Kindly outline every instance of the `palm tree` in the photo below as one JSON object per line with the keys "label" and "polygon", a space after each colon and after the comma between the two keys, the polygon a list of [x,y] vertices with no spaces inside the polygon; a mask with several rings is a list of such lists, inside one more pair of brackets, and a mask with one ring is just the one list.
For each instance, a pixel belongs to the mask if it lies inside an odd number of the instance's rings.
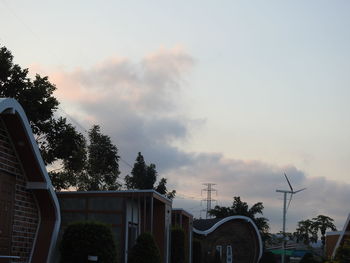
{"label": "palm tree", "polygon": [[214,216],[217,218],[222,218],[235,215],[241,215],[246,216],[252,219],[256,225],[260,232],[263,239],[264,240],[268,239],[270,235],[268,234],[269,228],[268,219],[264,217],[256,217],[257,214],[263,214],[264,207],[262,202],[255,203],[250,209],[247,203],[242,201],[239,196],[232,198],[234,199],[231,207],[225,207],[215,206],[215,208],[209,211],[209,215]]}
{"label": "palm tree", "polygon": [[325,244],[325,234],[327,230],[328,229],[332,229],[330,230],[335,231],[337,230],[335,225],[333,224],[334,220],[331,218],[327,216],[323,215],[318,215],[317,217],[312,219],[313,221],[313,225],[314,229],[318,230],[321,232],[322,248],[324,248]]}
{"label": "palm tree", "polygon": [[307,219],[308,220],[303,220],[298,222],[298,226],[295,233],[294,234],[295,238],[296,236],[297,242],[303,241],[303,242],[305,245],[309,245],[311,242],[316,243],[318,238],[317,233],[317,229],[315,229],[314,224],[315,223],[311,220]]}

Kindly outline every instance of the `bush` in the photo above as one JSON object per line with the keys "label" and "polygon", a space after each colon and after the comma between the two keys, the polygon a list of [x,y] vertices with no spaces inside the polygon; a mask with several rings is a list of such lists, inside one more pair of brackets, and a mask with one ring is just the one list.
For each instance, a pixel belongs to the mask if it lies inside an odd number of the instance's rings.
{"label": "bush", "polygon": [[265,252],[264,252],[259,262],[262,263],[275,263],[277,262],[275,257],[273,253],[271,251],[267,251]]}
{"label": "bush", "polygon": [[63,235],[60,247],[61,257],[61,263],[86,263],[87,261],[88,255],[98,256],[98,263],[118,263],[117,247],[110,228],[108,225],[101,223],[84,221],[86,222],[78,222],[70,224],[66,229]]}
{"label": "bush", "polygon": [[192,258],[193,256],[193,263],[202,263],[201,254],[201,245],[200,240],[196,239],[193,239],[192,247],[193,251]]}
{"label": "bush", "polygon": [[185,236],[184,231],[182,228],[178,227],[174,227],[172,228],[171,237],[171,262],[174,263],[184,263],[185,261]]}
{"label": "bush", "polygon": [[153,237],[150,233],[143,233],[137,238],[136,243],[132,248],[128,256],[128,263],[161,263],[161,258],[160,254],[159,249],[156,244]]}
{"label": "bush", "polygon": [[313,255],[310,253],[306,253],[301,260],[300,263],[318,263],[318,261],[314,259]]}

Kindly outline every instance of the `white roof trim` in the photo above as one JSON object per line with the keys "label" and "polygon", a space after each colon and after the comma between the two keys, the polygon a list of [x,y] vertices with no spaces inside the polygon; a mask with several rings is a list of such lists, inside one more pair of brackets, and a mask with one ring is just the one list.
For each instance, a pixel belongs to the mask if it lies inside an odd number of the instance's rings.
{"label": "white roof trim", "polygon": [[252,225],[256,232],[258,238],[259,244],[259,255],[258,262],[261,259],[263,251],[263,246],[261,236],[259,231],[253,220],[251,218],[244,216],[231,216],[224,218],[213,225],[210,229],[202,231],[197,229],[193,227],[193,232],[197,234],[204,235],[206,236],[207,235],[214,231],[216,229],[223,224],[231,220],[244,220],[248,222]]}
{"label": "white roof trim", "polygon": [[331,258],[333,259],[335,256],[337,250],[340,245],[341,242],[343,238],[346,233],[346,229],[349,224],[350,220],[350,212],[347,218],[346,223],[345,223],[342,231],[340,231],[340,235],[337,242],[332,254]]}
{"label": "white roof trim", "polygon": [[59,231],[61,220],[59,204],[56,194],[52,186],[51,181],[47,172],[46,167],[40,153],[39,149],[32,132],[29,122],[25,113],[22,107],[15,99],[9,98],[0,98],[0,114],[18,114],[22,123],[25,132],[28,140],[32,149],[34,156],[45,180],[47,185],[47,187],[55,207],[56,219],[51,239],[50,248],[48,255],[48,262],[50,262],[52,253],[56,243]]}
{"label": "white roof trim", "polygon": [[142,190],[107,190],[99,191],[101,190],[95,191],[61,191],[56,193],[60,195],[65,194],[92,194],[111,193],[153,193],[171,203],[172,203],[172,200],[152,189],[144,189]]}

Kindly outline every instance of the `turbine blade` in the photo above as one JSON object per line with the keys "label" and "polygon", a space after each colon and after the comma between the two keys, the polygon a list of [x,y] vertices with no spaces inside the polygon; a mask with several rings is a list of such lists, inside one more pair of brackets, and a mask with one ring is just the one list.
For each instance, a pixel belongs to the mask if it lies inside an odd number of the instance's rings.
{"label": "turbine blade", "polygon": [[289,180],[285,173],[284,174],[284,175],[287,181],[292,192],[293,192],[293,189]]}
{"label": "turbine blade", "polygon": [[288,209],[292,200],[293,193],[291,193],[290,198],[286,211],[288,211]]}
{"label": "turbine blade", "polygon": [[307,188],[303,188],[303,189],[298,190],[292,193],[297,193],[302,191],[306,189]]}

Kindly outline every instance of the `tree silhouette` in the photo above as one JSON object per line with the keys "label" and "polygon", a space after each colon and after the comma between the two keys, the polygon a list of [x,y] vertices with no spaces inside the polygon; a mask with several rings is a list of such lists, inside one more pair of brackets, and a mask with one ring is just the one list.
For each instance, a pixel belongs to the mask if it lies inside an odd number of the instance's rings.
{"label": "tree silhouette", "polygon": [[303,220],[298,222],[298,226],[294,235],[298,242],[302,241],[305,245],[309,245],[312,241],[312,243],[316,243],[318,238],[317,233],[317,229],[316,229],[313,221],[308,219],[307,220]]}
{"label": "tree silhouette", "polygon": [[124,180],[125,180],[125,185],[127,189],[153,189],[160,193],[160,194],[164,195],[170,199],[175,198],[176,190],[168,191],[166,185],[168,179],[161,178],[157,186],[154,185],[157,179],[158,173],[157,173],[155,164],[146,165],[143,155],[139,152],[131,172],[131,176],[127,175]]}
{"label": "tree silhouette", "polygon": [[116,146],[112,144],[110,137],[101,133],[100,126],[94,125],[89,131],[89,144],[87,147],[87,159],[84,172],[82,172],[81,177],[77,184],[78,190],[115,190],[120,188],[120,185],[117,180],[120,173],[118,161],[119,161],[118,150]]}
{"label": "tree silhouette", "polygon": [[335,221],[331,218],[327,216],[323,215],[319,215],[311,220],[313,220],[313,227],[321,232],[322,247],[324,248],[325,244],[325,236],[327,229],[332,229],[330,230],[335,231],[337,230],[336,227],[333,222]]}
{"label": "tree silhouette", "polygon": [[209,214],[218,218],[222,218],[235,215],[241,215],[246,216],[252,219],[256,225],[260,232],[265,241],[269,236],[269,232],[268,234],[269,228],[268,219],[264,217],[255,217],[259,214],[263,215],[263,211],[264,207],[262,202],[255,203],[250,209],[246,202],[243,202],[239,196],[235,196],[231,207],[227,207],[215,206],[215,208],[209,211]]}
{"label": "tree silhouette", "polygon": [[42,77],[37,74],[33,80],[28,77],[28,69],[23,69],[18,65],[13,63],[13,56],[9,50],[5,47],[0,47],[0,97],[7,97],[16,99],[24,109],[39,147],[41,154],[46,165],[52,165],[56,164],[54,167],[61,166],[54,171],[49,173],[52,180],[52,184],[57,190],[75,185],[79,171],[83,168],[86,154],[85,149],[86,143],[83,135],[76,131],[75,127],[68,123],[65,118],[55,116],[59,105],[58,100],[52,95],[56,89],[55,85],[49,82],[48,77]]}

